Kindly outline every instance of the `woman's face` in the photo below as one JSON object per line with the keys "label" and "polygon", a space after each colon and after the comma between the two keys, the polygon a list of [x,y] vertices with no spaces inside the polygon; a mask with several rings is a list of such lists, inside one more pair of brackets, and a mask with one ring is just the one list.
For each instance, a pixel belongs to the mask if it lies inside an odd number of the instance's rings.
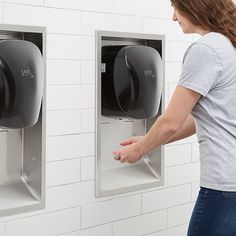
{"label": "woman's face", "polygon": [[198,33],[198,31],[199,27],[198,29],[195,25],[192,24],[190,20],[183,15],[177,10],[175,6],[171,5],[173,6],[173,15],[172,20],[174,21],[178,21],[179,24],[182,29],[183,33]]}

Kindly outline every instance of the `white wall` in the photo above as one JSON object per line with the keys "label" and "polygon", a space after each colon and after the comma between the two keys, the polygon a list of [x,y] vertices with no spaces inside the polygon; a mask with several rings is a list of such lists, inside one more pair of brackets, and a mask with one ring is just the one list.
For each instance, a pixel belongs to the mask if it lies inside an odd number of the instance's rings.
{"label": "white wall", "polygon": [[53,236],[58,235],[73,236],[186,236],[186,229],[199,186],[198,182],[199,176],[198,144],[195,136],[172,144],[165,147],[165,187],[98,199],[94,197],[95,126],[95,29],[160,34],[166,34],[166,104],[169,100],[177,82],[181,67],[181,61],[185,50],[197,36],[183,35],[177,23],[171,22],[172,9],[169,0],[6,0],[0,2],[0,23],[30,25],[47,26],[47,131],[46,210],[0,218],[0,236]]}

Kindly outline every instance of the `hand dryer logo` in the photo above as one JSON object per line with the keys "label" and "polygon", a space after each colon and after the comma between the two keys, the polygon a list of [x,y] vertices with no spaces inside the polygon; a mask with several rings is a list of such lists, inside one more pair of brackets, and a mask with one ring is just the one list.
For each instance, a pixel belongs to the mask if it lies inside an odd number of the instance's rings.
{"label": "hand dryer logo", "polygon": [[149,79],[154,79],[155,77],[155,75],[151,69],[152,68],[147,68],[149,69],[144,70],[145,77],[147,77]]}
{"label": "hand dryer logo", "polygon": [[28,77],[32,79],[34,78],[34,76],[31,71],[29,67],[28,68],[28,65],[26,69],[22,69],[21,71],[22,77]]}

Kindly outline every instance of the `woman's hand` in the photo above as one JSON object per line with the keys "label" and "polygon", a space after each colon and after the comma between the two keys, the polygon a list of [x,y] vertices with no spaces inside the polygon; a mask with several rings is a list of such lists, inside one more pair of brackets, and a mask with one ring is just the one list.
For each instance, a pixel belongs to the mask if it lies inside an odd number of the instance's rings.
{"label": "woman's hand", "polygon": [[113,152],[114,158],[115,160],[119,160],[122,163],[126,162],[129,163],[134,163],[140,159],[142,158],[142,154],[140,145],[139,144],[139,143],[143,136],[134,136],[120,143],[123,147],[124,146],[121,150]]}

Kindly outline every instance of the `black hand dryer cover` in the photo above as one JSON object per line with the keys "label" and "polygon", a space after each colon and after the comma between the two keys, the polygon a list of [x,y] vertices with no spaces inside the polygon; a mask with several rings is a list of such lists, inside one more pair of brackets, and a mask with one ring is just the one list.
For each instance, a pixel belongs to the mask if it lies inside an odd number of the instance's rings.
{"label": "black hand dryer cover", "polygon": [[138,119],[144,119],[153,117],[158,114],[163,86],[163,63],[160,55],[157,50],[151,47],[135,45],[136,46],[118,46],[104,47],[104,53],[107,55],[103,57],[103,62],[105,62],[107,73],[102,74],[102,114],[106,116],[127,117]]}
{"label": "black hand dryer cover", "polygon": [[4,40],[0,42],[0,127],[17,128],[23,128],[32,126],[37,122],[40,111],[43,91],[44,77],[44,72],[43,59],[40,51],[36,45],[30,42],[22,40]]}

